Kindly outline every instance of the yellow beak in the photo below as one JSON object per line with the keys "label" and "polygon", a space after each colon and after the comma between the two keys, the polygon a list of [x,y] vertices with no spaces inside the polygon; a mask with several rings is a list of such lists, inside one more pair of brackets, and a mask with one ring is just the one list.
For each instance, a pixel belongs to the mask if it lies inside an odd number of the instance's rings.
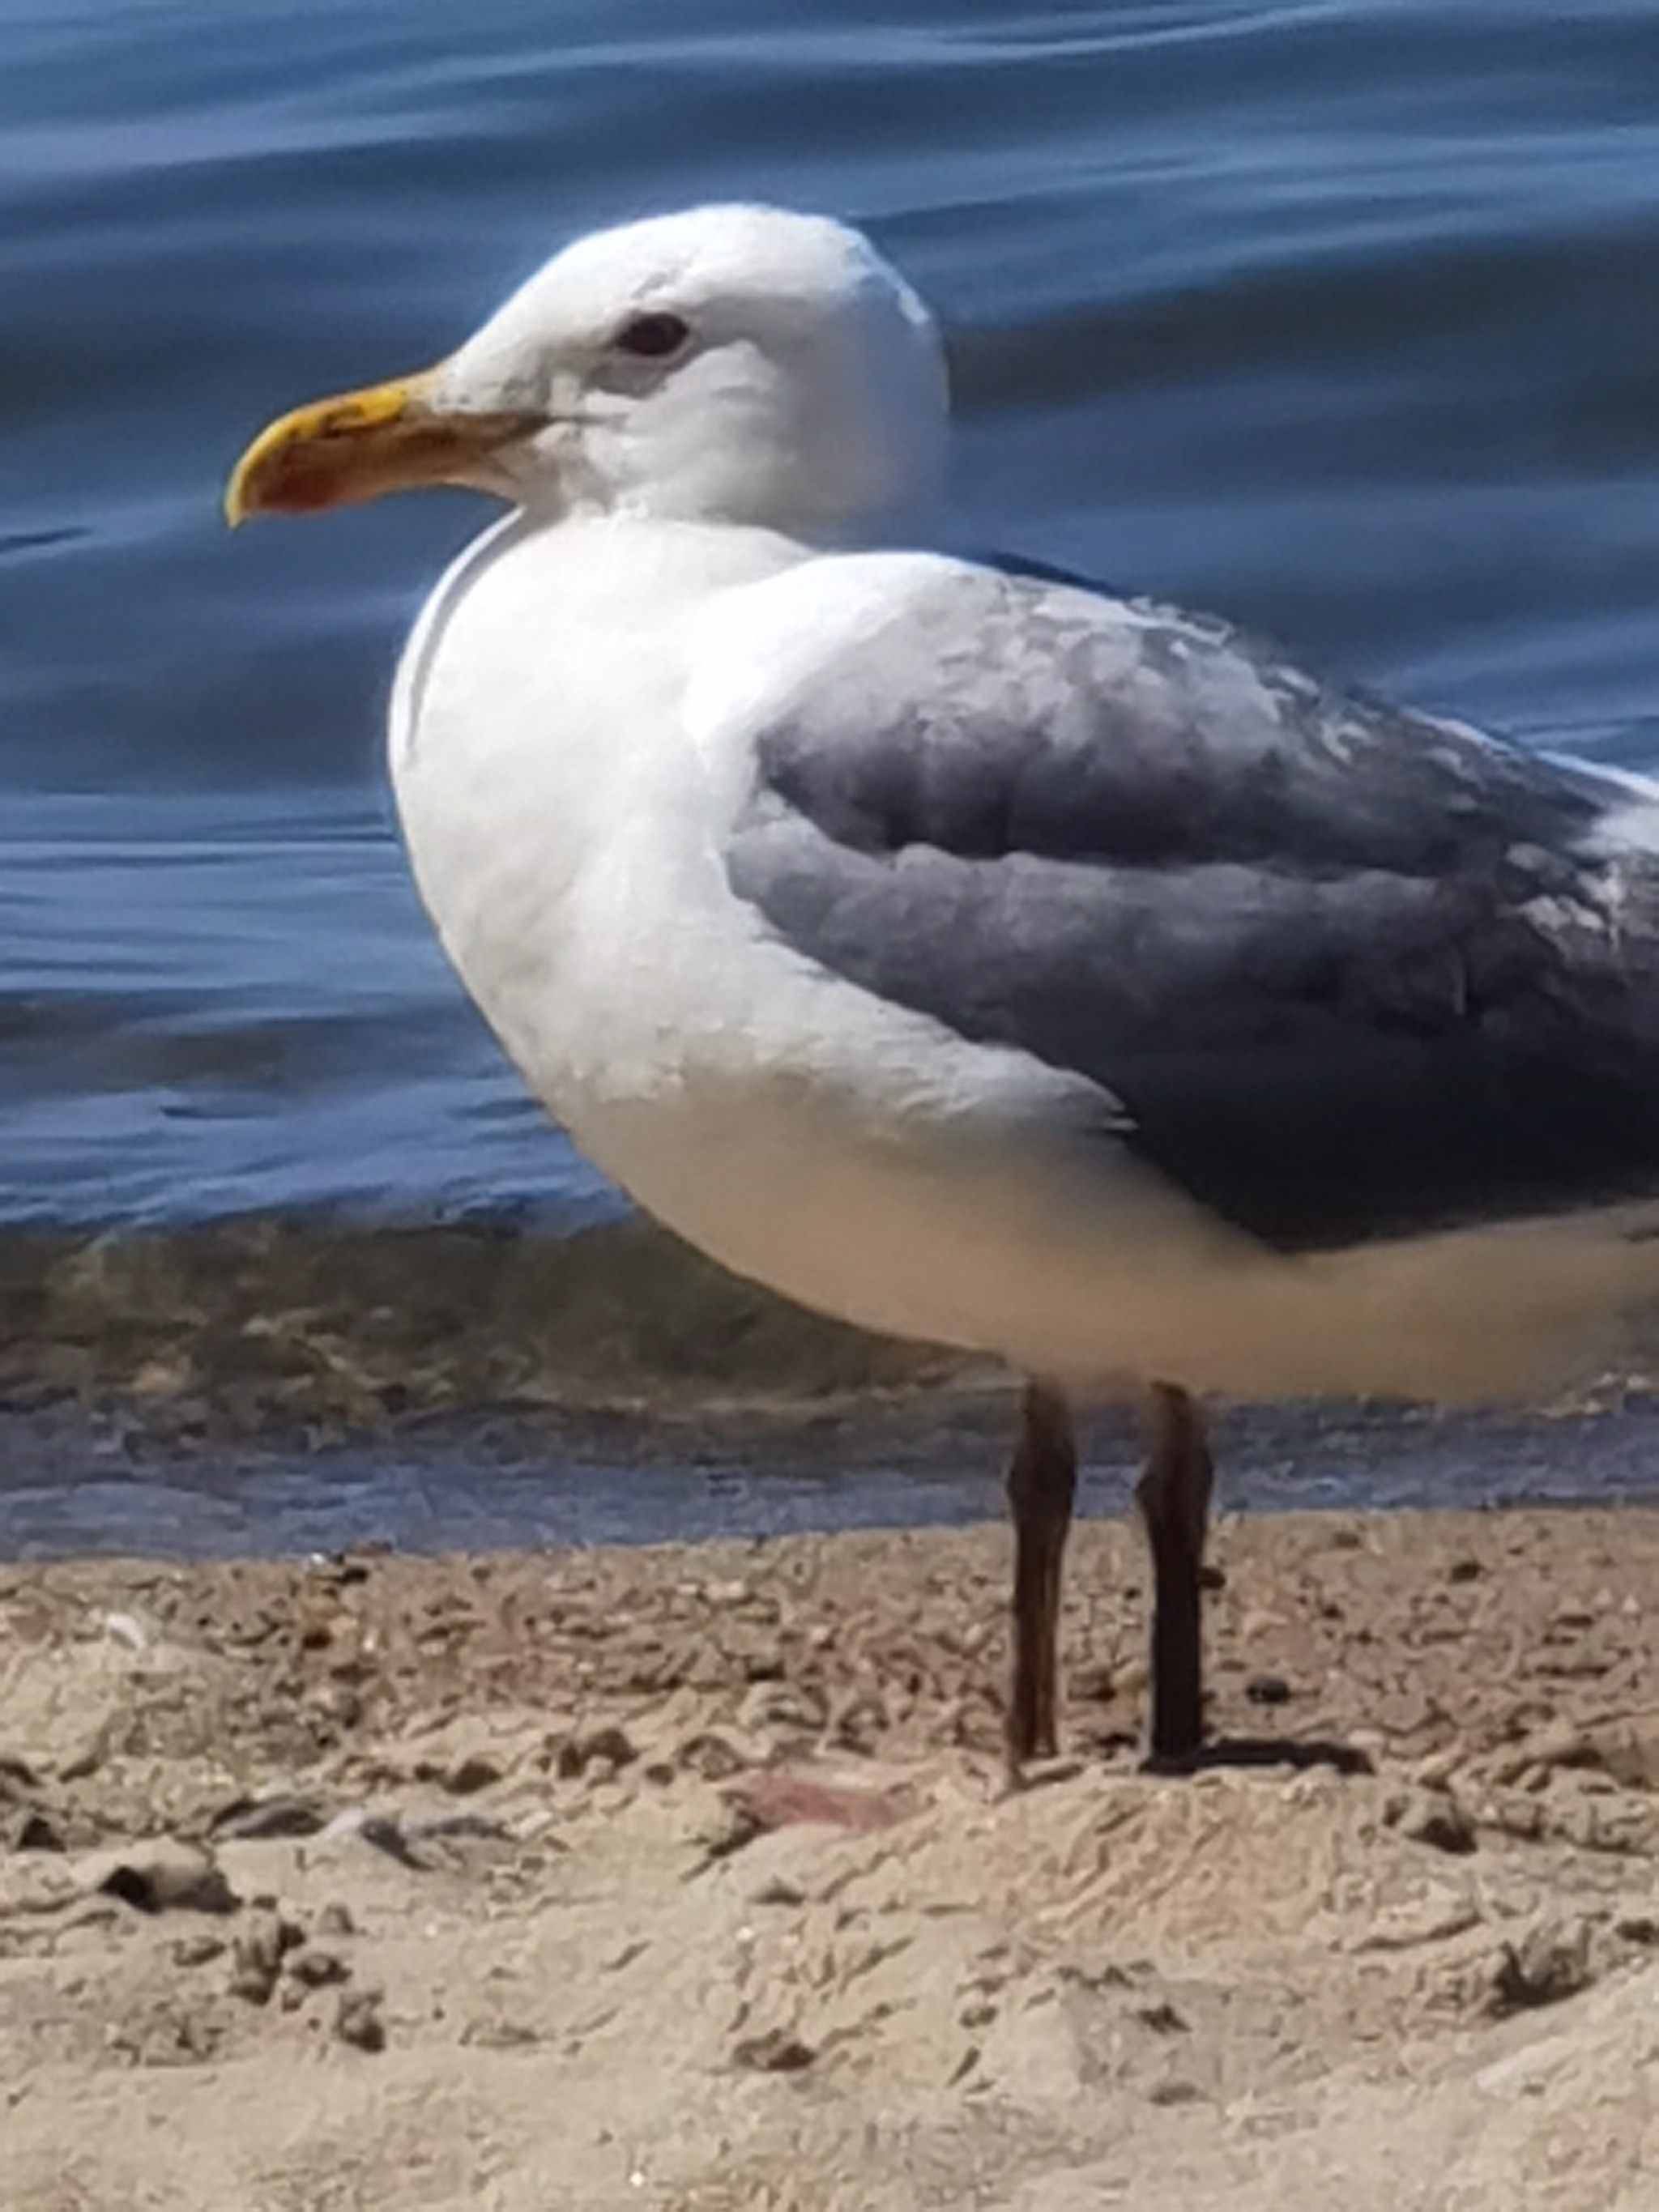
{"label": "yellow beak", "polygon": [[233,528],[252,515],[265,513],[306,514],[372,500],[395,490],[437,484],[467,484],[495,489],[488,463],[498,448],[542,427],[538,416],[516,413],[468,413],[439,409],[433,401],[440,372],[434,370],[310,404],[285,415],[265,428],[246,450],[229,478],[224,498],[225,517]]}

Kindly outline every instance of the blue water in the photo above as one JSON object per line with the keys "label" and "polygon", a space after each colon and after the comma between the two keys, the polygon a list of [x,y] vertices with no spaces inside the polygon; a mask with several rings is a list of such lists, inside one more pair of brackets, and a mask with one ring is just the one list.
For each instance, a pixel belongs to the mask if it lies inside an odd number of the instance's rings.
{"label": "blue water", "polygon": [[[421,1551],[759,1538],[821,1529],[970,1526],[997,1515],[1011,1409],[952,1407],[933,1400],[883,1417],[768,1432],[726,1424],[694,1443],[682,1431],[633,1425],[606,1440],[576,1431],[558,1439],[476,1419],[404,1432],[353,1437],[309,1451],[276,1440],[194,1455],[137,1448],[116,1424],[66,1433],[61,1424],[13,1424],[0,1480],[0,1561],[100,1553],[199,1558],[331,1553],[369,1541]],[[1405,1415],[1396,1409],[1245,1408],[1224,1418],[1216,1435],[1228,1512],[1331,1509],[1496,1508],[1520,1504],[1659,1506],[1655,1449],[1659,1413],[1651,1401],[1553,1422],[1520,1417]],[[1087,1460],[1078,1505],[1084,1516],[1124,1510],[1137,1454],[1128,1424],[1107,1419],[1085,1432]]]}
{"label": "blue water", "polygon": [[433,359],[569,232],[653,207],[745,193],[828,208],[866,223],[939,306],[951,330],[963,419],[955,521],[958,532],[1236,615],[1379,687],[1526,737],[1644,764],[1659,750],[1659,9],[1478,0],[1331,0],[1317,4],[746,4],[675,10],[635,0],[0,0],[0,1219],[154,1220],[318,1203],[404,1216],[507,1201],[591,1211],[598,1186],[526,1105],[443,969],[406,886],[380,787],[378,725],[391,659],[424,585],[483,511],[456,494],[227,537],[216,503],[224,471],[254,427],[298,399]]}

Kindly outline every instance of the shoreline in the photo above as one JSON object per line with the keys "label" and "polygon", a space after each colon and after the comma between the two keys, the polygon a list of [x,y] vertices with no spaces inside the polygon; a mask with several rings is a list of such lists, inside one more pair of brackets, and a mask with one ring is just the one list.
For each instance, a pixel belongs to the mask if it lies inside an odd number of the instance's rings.
{"label": "shoreline", "polygon": [[1083,1522],[1073,1543],[1065,1620],[1064,1754],[1037,1787],[1006,1793],[999,1756],[1007,1537],[999,1527],[425,1558],[370,1551],[311,1561],[80,1560],[0,1569],[0,2057],[7,2212],[125,2204],[499,2208],[499,2211],[904,2211],[925,2204],[1057,2212],[1113,2202],[1301,2212],[1330,2203],[1428,2211],[1475,2201],[1646,2212],[1659,2148],[1659,1514],[1526,1510],[1221,1516],[1212,1548],[1212,1729],[1231,1754],[1185,1779],[1139,1771],[1144,1554],[1123,1521]]}
{"label": "shoreline", "polygon": [[[289,1410],[215,1418],[210,1399],[0,1395],[0,1563],[149,1553],[179,1559],[285,1559],[376,1543],[419,1555],[554,1545],[641,1544],[889,1528],[961,1528],[1000,1518],[1016,1410],[1011,1378],[983,1372],[948,1381],[788,1393],[647,1395],[610,1405],[550,1404],[336,1419]],[[1292,1404],[1213,1409],[1220,1511],[1243,1515],[1659,1505],[1659,1401],[1644,1391],[1613,1389],[1603,1401],[1543,1412],[1448,1413],[1385,1404]],[[1085,1424],[1079,1513],[1089,1520],[1127,1511],[1142,1445],[1132,1413],[1106,1407]]]}

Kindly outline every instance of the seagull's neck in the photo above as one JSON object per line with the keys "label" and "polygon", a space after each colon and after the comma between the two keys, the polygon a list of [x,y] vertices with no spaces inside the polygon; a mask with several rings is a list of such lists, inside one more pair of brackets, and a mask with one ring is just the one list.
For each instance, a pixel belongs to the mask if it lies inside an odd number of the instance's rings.
{"label": "seagull's neck", "polygon": [[465,549],[432,592],[404,648],[391,706],[393,771],[421,745],[433,682],[459,654],[474,665],[493,665],[503,684],[510,684],[519,654],[532,656],[523,674],[540,689],[558,688],[562,647],[586,669],[596,665],[610,640],[625,657],[628,631],[647,626],[660,636],[665,623],[720,590],[770,577],[811,556],[814,549],[778,533],[760,529],[611,515],[550,518],[521,509],[497,522]]}
{"label": "seagull's neck", "polygon": [[578,1065],[585,1025],[604,1031],[603,1005],[630,973],[647,974],[683,913],[686,872],[701,870],[717,801],[687,707],[698,649],[744,588],[785,574],[811,556],[811,549],[764,530],[628,520],[541,522],[517,514],[485,534],[451,568],[424,609],[400,664],[390,713],[392,776],[415,875],[442,942],[508,1050],[524,1066]]}
{"label": "seagull's neck", "polygon": [[620,603],[648,603],[659,617],[665,596],[697,595],[777,573],[825,549],[787,533],[749,525],[612,513],[544,523],[520,517],[516,556],[550,577],[556,574],[582,598],[613,599]]}
{"label": "seagull's neck", "polygon": [[744,581],[807,559],[850,553],[914,549],[934,542],[933,516],[898,510],[838,526],[796,528],[724,519],[653,514],[632,509],[554,514],[520,509],[489,535],[492,542],[591,580],[603,590],[647,594],[653,598],[685,575],[700,589],[717,588],[726,580]]}
{"label": "seagull's neck", "polygon": [[620,517],[544,520],[520,512],[495,525],[463,553],[434,591],[407,644],[393,688],[389,729],[392,775],[406,821],[416,808],[489,845],[500,842],[527,806],[542,823],[539,863],[548,878],[586,867],[629,811],[622,796],[638,777],[646,789],[667,779],[684,730],[684,696],[690,669],[725,595],[784,574],[813,556],[813,549],[778,533],[749,527]]}

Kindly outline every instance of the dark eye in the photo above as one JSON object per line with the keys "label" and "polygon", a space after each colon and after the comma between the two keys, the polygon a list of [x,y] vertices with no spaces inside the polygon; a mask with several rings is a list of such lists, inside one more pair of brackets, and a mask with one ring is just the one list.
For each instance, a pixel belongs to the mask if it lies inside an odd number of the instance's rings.
{"label": "dark eye", "polygon": [[614,342],[620,349],[640,358],[664,358],[678,350],[690,336],[689,326],[680,316],[668,312],[647,312],[631,318],[618,331]]}

